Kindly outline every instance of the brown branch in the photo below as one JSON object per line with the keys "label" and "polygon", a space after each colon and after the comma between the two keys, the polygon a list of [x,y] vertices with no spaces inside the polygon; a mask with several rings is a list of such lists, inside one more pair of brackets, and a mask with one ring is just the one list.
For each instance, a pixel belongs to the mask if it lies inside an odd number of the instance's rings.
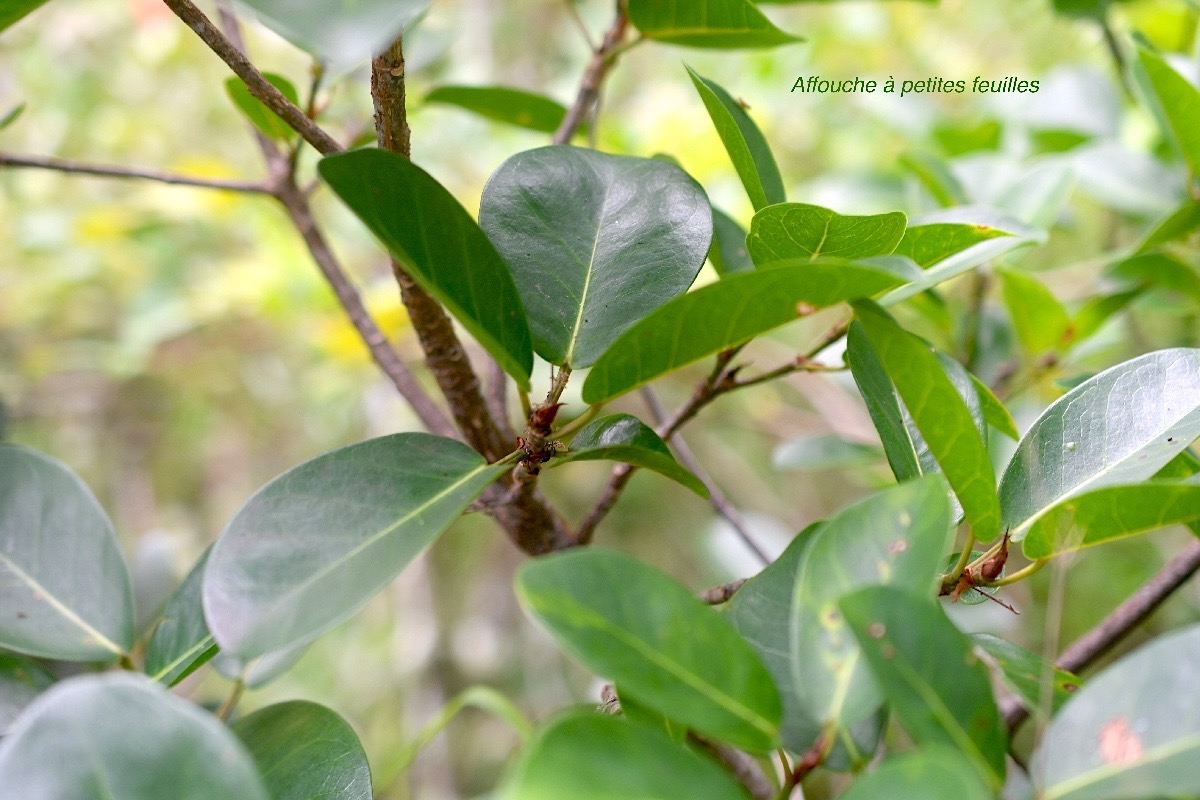
{"label": "brown branch", "polygon": [[569,142],[599,99],[602,84],[615,61],[615,55],[623,40],[628,26],[628,19],[623,0],[617,0],[617,9],[613,23],[605,34],[599,47],[594,50],[592,57],[584,73],[576,98],[553,137],[553,144],[564,144]]}
{"label": "brown branch", "polygon": [[119,179],[139,179],[168,184],[237,192],[269,194],[272,189],[264,182],[203,178],[144,168],[93,164],[58,158],[0,153],[0,167],[13,168],[30,168]]}
{"label": "brown branch", "polygon": [[687,738],[708,752],[724,765],[747,790],[754,800],[773,800],[776,796],[776,789],[768,778],[757,759],[727,744],[711,741],[691,733]]}
{"label": "brown branch", "polygon": [[190,0],[164,0],[165,4],[217,54],[246,85],[250,93],[274,112],[323,155],[342,151],[341,145],[307,116],[303,110],[289,100],[263,76],[235,44],[228,39]]}

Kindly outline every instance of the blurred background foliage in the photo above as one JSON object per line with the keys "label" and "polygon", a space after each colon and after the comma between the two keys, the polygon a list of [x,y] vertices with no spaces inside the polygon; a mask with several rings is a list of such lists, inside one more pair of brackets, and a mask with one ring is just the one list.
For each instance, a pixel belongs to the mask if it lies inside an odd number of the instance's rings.
{"label": "blurred background foliage", "polygon": [[[134,566],[141,618],[149,625],[165,597],[247,496],[279,471],[336,446],[417,425],[372,364],[282,213],[264,197],[25,170],[0,170],[0,392],[8,438],[52,453],[82,473],[113,517]],[[684,61],[746,102],[775,151],[791,198],[857,215],[899,209],[915,217],[938,206],[911,164],[949,172],[966,202],[992,204],[1050,231],[1046,243],[1005,259],[1005,266],[1037,279],[1070,311],[1130,287],[1109,269],[1185,197],[1185,178],[1148,112],[1123,87],[1102,28],[1094,19],[1058,15],[1049,0],[943,0],[940,4],[848,2],[764,6],[780,26],[808,37],[807,43],[761,52],[715,53],[644,44],[626,53],[610,80],[594,137],[609,152],[672,155],[705,186],[715,204],[746,226],[752,211],[683,67]],[[397,776],[409,741],[449,698],[473,683],[494,685],[539,719],[568,703],[597,701],[598,687],[520,615],[510,589],[519,554],[485,519],[469,516],[355,619],[318,641],[289,672],[246,699],[244,709],[302,696],[332,705],[359,729],[385,798],[467,798],[485,795],[517,742],[504,723],[468,710]],[[249,128],[224,92],[225,67],[155,0],[61,0],[38,11],[0,37],[0,115],[23,102],[24,113],[0,133],[0,150],[165,169],[209,177],[256,177],[263,171]],[[439,0],[406,41],[413,156],[474,212],[486,177],[510,154],[548,143],[544,134],[507,127],[422,98],[442,84],[508,85],[571,101],[589,51],[563,0]],[[877,439],[849,376],[803,374],[718,401],[685,435],[773,553],[798,530],[892,478],[870,444]],[[1063,354],[1025,351],[997,279],[986,270],[960,278],[897,309],[904,322],[961,359],[1006,396],[1023,430],[1072,381],[1149,349],[1200,344],[1200,279],[1193,249],[1176,281],[1142,291],[1083,345]],[[990,603],[953,611],[965,628],[997,632],[1037,649],[1056,626],[1064,643],[1079,635],[1157,569],[1187,535],[1176,530],[1099,548],[1006,592],[1021,617]],[[636,553],[697,589],[756,572],[758,564],[698,498],[653,474],[639,475],[601,530],[600,542]],[[371,308],[407,359],[420,359],[393,281],[371,237],[324,192],[317,192],[318,209]],[[1135,0],[1113,6],[1109,28],[1126,53],[1136,30],[1197,79],[1196,6],[1184,0]],[[797,77],[1038,79],[1038,94],[815,95],[789,91]],[[362,69],[326,83],[322,124],[348,141],[371,129],[367,73]],[[255,62],[305,88],[312,81],[308,58],[259,26],[244,31]],[[600,464],[549,473],[546,489],[573,520],[585,513],[607,474]],[[749,348],[742,359],[770,368],[816,340],[832,320],[824,313]],[[1199,617],[1200,597],[1194,587],[1173,599],[1149,624],[1153,632]],[[218,700],[228,688],[219,676],[204,671],[182,688],[199,700]],[[609,22],[610,1],[573,2],[594,37]],[[662,397],[680,403],[705,366],[663,381]],[[832,461],[814,458],[811,437],[837,436]],[[649,417],[635,396],[613,408]],[[1065,581],[1065,601],[1048,603],[1055,581]],[[566,411],[581,410],[577,380]]]}

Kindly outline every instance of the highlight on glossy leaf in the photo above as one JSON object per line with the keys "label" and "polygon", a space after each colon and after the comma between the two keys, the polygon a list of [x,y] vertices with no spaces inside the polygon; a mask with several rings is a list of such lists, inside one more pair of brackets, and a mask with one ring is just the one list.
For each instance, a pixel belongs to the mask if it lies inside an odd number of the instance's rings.
{"label": "highlight on glossy leaf", "polygon": [[817,258],[822,256],[858,259],[891,254],[905,235],[907,217],[900,212],[866,216],[846,216],[827,208],[803,203],[779,203],[759,210],[753,218],[746,245],[755,264],[762,264],[786,259]]}
{"label": "highlight on glossy leaf", "polygon": [[628,11],[630,21],[645,38],[667,43],[691,47],[726,49],[771,47],[799,42],[801,38],[780,30],[749,0],[690,0],[686,2],[665,2],[661,0],[629,0]]}

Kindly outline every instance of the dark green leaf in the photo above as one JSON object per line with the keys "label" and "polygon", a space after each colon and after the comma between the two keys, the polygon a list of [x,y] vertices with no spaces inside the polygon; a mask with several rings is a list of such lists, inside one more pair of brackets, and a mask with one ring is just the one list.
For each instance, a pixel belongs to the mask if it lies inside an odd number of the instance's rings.
{"label": "dark green leaf", "polygon": [[506,160],[487,182],[480,208],[480,224],[508,264],[529,317],[536,352],[551,363],[578,368],[591,365],[623,331],[669,300],[686,291],[704,263],[712,237],[712,216],[704,190],[681,169],[663,160],[617,156],[557,144],[520,153]]}
{"label": "dark green leaf", "polygon": [[747,796],[738,783],[722,768],[649,726],[617,717],[591,713],[576,713],[557,721],[545,730],[528,750],[500,795],[505,800],[615,800],[629,798],[652,800],[745,800]]}
{"label": "dark green leaf", "polygon": [[880,438],[889,464],[898,481],[904,481],[926,474],[926,470],[936,471],[936,461],[929,465],[922,463],[921,454],[929,449],[919,438],[919,433],[885,369],[860,324],[851,323],[847,338],[846,360]]}
{"label": "dark green leaf", "polygon": [[1147,79],[1153,94],[1153,100],[1157,105],[1165,121],[1168,133],[1193,171],[1200,170],[1200,91],[1159,55],[1144,48],[1139,48],[1139,64]]}
{"label": "dark green leaf", "polygon": [[841,800],[930,800],[994,800],[994,794],[981,779],[969,760],[956,750],[938,745],[925,745],[916,751],[888,758],[873,772],[858,778],[848,791],[840,796]]}
{"label": "dark green leaf", "polygon": [[203,582],[203,604],[209,627],[223,652],[247,660],[309,641],[355,613],[460,515],[461,511],[509,467],[487,465],[482,456],[460,442],[427,434],[407,433],[378,438],[327,453],[291,469],[261,488],[239,511],[212,548]]}
{"label": "dark green leaf", "polygon": [[790,439],[782,443],[775,449],[772,459],[775,466],[782,469],[810,470],[841,469],[864,466],[877,463],[884,454],[878,446],[848,440],[833,434],[828,435],[804,436]]}
{"label": "dark green leaf", "polygon": [[1149,478],[1200,435],[1200,350],[1180,348],[1151,353],[1120,364],[1086,381],[1052,404],[1023,436],[1001,480],[1000,494],[1004,525],[1018,542],[1041,513],[1070,496],[1111,485],[1136,483]]}
{"label": "dark green leaf", "polygon": [[773,155],[762,133],[740,104],[721,86],[697,73],[688,66],[688,71],[753,206],[756,211],[768,205],[785,202],[786,196],[781,175]]}
{"label": "dark green leaf", "polygon": [[782,203],[759,210],[752,219],[747,245],[752,259],[758,265],[785,259],[816,258],[822,256],[857,259],[890,254],[905,235],[906,216],[899,212],[868,216],[844,216],[824,207],[798,203]]}
{"label": "dark green leaf", "polygon": [[653,430],[632,415],[618,414],[600,418],[581,429],[572,440],[568,452],[557,455],[548,465],[552,467],[577,461],[604,460],[619,461],[652,470],[680,483],[702,497],[708,498],[708,492],[703,483],[691,472],[677,462],[665,443]]}
{"label": "dark green leaf", "polygon": [[445,104],[458,107],[494,121],[546,133],[554,133],[560,125],[566,113],[566,108],[559,103],[543,95],[502,86],[470,86],[446,85],[434,88],[425,98],[426,103]]}
{"label": "dark green leaf", "polygon": [[0,652],[0,737],[4,736],[10,726],[18,717],[22,710],[40,694],[54,683],[54,677],[33,661],[15,654]]}
{"label": "dark green leaf", "polygon": [[1019,340],[1028,354],[1037,355],[1054,348],[1060,343],[1070,326],[1070,319],[1065,309],[1045,286],[1035,278],[1024,273],[1008,269],[996,269],[997,274],[1001,277],[1003,296]]}
{"label": "dark green leaf", "polygon": [[[872,303],[856,303],[858,321],[944,475],[954,490],[976,537],[981,542],[991,541],[999,533],[1000,511],[991,462],[972,413],[942,364],[926,343],[901,328],[884,312]],[[967,396],[976,394],[972,386]]]}
{"label": "dark green leaf", "polygon": [[129,651],[134,641],[133,601],[130,577],[111,522],[87,486],[63,463],[21,446],[0,444],[0,646],[32,655],[65,660],[111,662]]}
{"label": "dark green leaf", "polygon": [[1045,733],[1031,772],[1044,800],[1092,800],[1096,798],[1136,798],[1193,797],[1200,782],[1200,673],[1200,626],[1195,625],[1157,638],[1090,679],[1079,693],[1066,704]]}
{"label": "dark green leaf", "polygon": [[986,422],[997,431],[1010,438],[1016,440],[1020,438],[1019,431],[1011,414],[995,394],[985,384],[972,374],[967,372],[976,390]]}
{"label": "dark green leaf", "polygon": [[719,209],[713,208],[714,237],[708,256],[718,274],[722,276],[754,270],[754,266],[746,246],[746,233],[737,222]]}
{"label": "dark green leaf", "polygon": [[7,798],[73,800],[163,800],[165,791],[172,800],[269,800],[253,762],[234,736],[213,716],[139,675],[113,673],[78,677],[61,682],[29,706],[8,735],[0,743],[0,783]]}
{"label": "dark green leaf", "polygon": [[[234,77],[225,81],[226,92],[234,104],[259,131],[268,137],[280,141],[290,140],[295,134],[292,128],[264,104],[250,93],[245,83],[240,78]],[[299,103],[298,95],[294,86],[286,77],[270,72],[264,72],[263,77],[295,105]]]}
{"label": "dark green leaf", "polygon": [[971,641],[947,618],[940,605],[892,586],[870,586],[843,598],[839,605],[875,678],[901,724],[917,744],[947,744],[965,755],[981,777],[996,790],[1004,784],[1007,736],[992,693],[988,670],[974,652]]}
{"label": "dark green leaf", "polygon": [[990,226],[961,223],[933,223],[909,226],[894,251],[896,255],[908,256],[922,268],[927,268],[984,241],[1014,234]]}
{"label": "dark green leaf", "polygon": [[203,575],[210,551],[206,551],[175,592],[165,607],[161,621],[154,631],[147,649],[144,671],[154,679],[171,687],[211,659],[219,650],[208,628],[203,614],[202,601]]}
{"label": "dark green leaf", "polygon": [[0,31],[4,30],[46,2],[46,0],[6,0],[0,7]]}
{"label": "dark green leaf", "polygon": [[797,319],[807,307],[818,308],[875,294],[900,282],[896,275],[869,266],[836,260],[781,262],[749,273],[737,274],[674,299],[623,333],[594,365],[584,384],[583,399],[590,404],[601,403],[681,366],[745,342],[762,333]]}
{"label": "dark green leaf", "polygon": [[401,155],[371,148],[327,157],[319,163],[319,173],[349,207],[386,246],[416,282],[438,299],[521,386],[528,391],[532,360],[532,346],[525,312],[509,269],[486,236],[452,195],[428,174]]}
{"label": "dark green leaf", "polygon": [[997,636],[981,633],[971,635],[972,641],[986,653],[998,666],[1005,684],[1022,702],[1026,708],[1036,712],[1040,708],[1044,692],[1050,692],[1052,713],[1058,710],[1082,684],[1079,678],[1044,661],[1040,656]]}
{"label": "dark green leaf", "polygon": [[308,701],[291,701],[266,707],[234,722],[230,727],[246,747],[257,765],[271,800],[372,800],[371,776],[365,753],[355,733],[343,719],[330,709]]}
{"label": "dark green leaf", "polygon": [[552,555],[524,564],[517,577],[517,594],[526,610],[546,626],[558,641],[596,673],[611,679],[636,700],[708,736],[731,743],[754,753],[767,753],[779,744],[780,698],[768,672],[748,643],[715,611],[670,578],[640,561],[611,551],[587,549]]}
{"label": "dark green leaf", "polygon": [[628,11],[630,22],[647,38],[663,42],[691,47],[724,49],[772,47],[802,41],[802,39],[780,30],[748,0],[689,0],[685,2],[670,0],[629,0]]}

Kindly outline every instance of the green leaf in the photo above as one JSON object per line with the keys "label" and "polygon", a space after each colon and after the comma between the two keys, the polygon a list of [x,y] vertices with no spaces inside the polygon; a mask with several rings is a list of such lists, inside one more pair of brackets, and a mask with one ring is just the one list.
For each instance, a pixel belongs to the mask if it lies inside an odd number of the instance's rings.
{"label": "green leaf", "polygon": [[1113,277],[1136,281],[1145,286],[1158,286],[1175,291],[1195,301],[1200,303],[1200,274],[1195,267],[1170,254],[1154,252],[1135,256],[1119,261],[1108,272]]}
{"label": "green leaf", "polygon": [[755,265],[786,259],[815,258],[822,256],[856,259],[891,254],[905,234],[906,218],[900,211],[870,216],[844,216],[824,207],[798,203],[782,203],[759,210],[753,217],[746,243]]}
{"label": "green leaf", "polygon": [[722,211],[713,207],[713,240],[708,256],[718,274],[723,277],[734,273],[752,271],[754,267],[746,246],[746,233],[737,222]]}
{"label": "green leaf", "polygon": [[1181,348],[1154,352],[1122,363],[1084,382],[1051,405],[1023,436],[1004,473],[999,488],[1004,525],[1018,542],[1040,514],[1064,499],[1105,486],[1136,483],[1149,478],[1200,435],[1200,350]]}
{"label": "green leaf", "polygon": [[1200,521],[1200,483],[1160,481],[1130,485],[1108,486],[1062,500],[1041,513],[1027,530],[1023,543],[1024,554],[1031,559],[1044,559],[1103,543],[1111,540],[1177,524],[1186,524]]}
{"label": "green leaf", "polygon": [[1028,354],[1035,355],[1056,348],[1068,331],[1071,321],[1065,309],[1045,286],[1034,277],[1015,270],[1001,268],[996,270],[1001,279],[1003,296],[1019,340]]}
{"label": "green leaf", "polygon": [[917,152],[910,152],[899,156],[898,165],[909,171],[929,193],[937,204],[945,208],[964,205],[969,201],[966,190],[945,161],[933,155]]}
{"label": "green leaf", "polygon": [[341,73],[366,61],[396,40],[408,24],[418,18],[430,5],[431,0],[356,0],[352,4],[339,0],[244,0],[241,5],[250,10],[267,27],[327,64],[333,71]]}
{"label": "green leaf", "polygon": [[871,753],[859,751],[850,740],[849,729],[876,713],[883,700],[873,683],[856,644],[838,610],[839,599],[861,586],[892,583],[914,594],[931,598],[951,532],[949,509],[942,482],[934,477],[902,484],[872,495],[831,517],[814,534],[799,566],[790,613],[790,640],[791,678],[803,712],[826,726],[838,743],[846,745],[854,763],[869,759]]}
{"label": "green leaf", "polygon": [[972,374],[967,372],[976,391],[985,420],[995,430],[1014,440],[1018,440],[1020,436],[1016,423],[1009,411],[989,387]]}
{"label": "green leaf", "polygon": [[[289,141],[295,134],[292,128],[258,99],[252,95],[244,82],[239,77],[232,77],[225,81],[226,92],[234,104],[259,131],[270,138],[279,141]],[[299,103],[298,94],[293,84],[286,78],[275,73],[264,72],[263,77],[295,105]]]}
{"label": "green leaf", "polygon": [[[0,131],[13,124],[22,114],[26,108],[26,103],[20,103],[12,108],[0,117]],[[0,29],[4,26],[0,24]]]}
{"label": "green leaf", "polygon": [[1038,797],[1047,800],[1091,800],[1095,798],[1150,798],[1194,796],[1200,777],[1200,678],[1200,626],[1195,625],[1162,636],[1121,659],[1090,680],[1053,720],[1044,736],[1031,771],[1039,787]]}
{"label": "green leaf", "polygon": [[144,671],[155,680],[172,687],[211,659],[219,650],[205,620],[202,605],[203,576],[211,548],[199,560],[169,600],[163,612],[162,618],[152,635],[145,658]]}
{"label": "green leaf", "polygon": [[1187,238],[1200,228],[1200,201],[1190,199],[1170,215],[1152,228],[1138,245],[1135,254],[1145,254],[1163,245]]}
{"label": "green leaf", "polygon": [[545,133],[555,133],[566,114],[566,107],[543,95],[503,86],[477,86],[443,85],[435,88],[426,95],[425,102],[455,106],[494,121]]}
{"label": "green leaf", "polygon": [[894,250],[894,254],[907,256],[924,269],[929,267],[984,241],[1000,237],[1010,237],[1015,235],[1007,231],[981,224],[955,223],[914,224],[906,229],[902,238]]}
{"label": "green leaf", "polygon": [[766,753],[779,745],[780,699],[769,673],[750,646],[723,617],[669,577],[636,559],[614,552],[591,548],[552,555],[523,564],[517,576],[517,594],[523,606],[570,652],[598,674],[611,679],[636,700],[704,734],[755,753]]}
{"label": "green leaf", "polygon": [[266,707],[232,723],[231,729],[246,747],[257,765],[271,800],[372,800],[371,776],[365,752],[354,731],[338,714],[323,706],[307,701],[291,701]]}
{"label": "green leaf", "polygon": [[877,446],[848,440],[834,434],[796,437],[780,444],[773,453],[772,460],[776,468],[803,470],[845,469],[870,465],[878,462],[883,455],[883,451]]}
{"label": "green leaf", "polygon": [[1065,345],[1068,349],[1096,334],[1107,321],[1120,312],[1143,293],[1143,289],[1139,287],[1131,290],[1091,298],[1075,314],[1067,333]]}
{"label": "green leaf", "polygon": [[667,301],[685,292],[703,265],[712,239],[712,216],[705,193],[683,170],[664,160],[616,156],[568,146],[554,145],[514,154],[491,176],[483,192],[479,223],[508,264],[529,317],[535,351],[550,363],[578,368],[590,366],[621,333]]}
{"label": "green leaf", "polygon": [[239,681],[250,689],[260,688],[272,682],[287,672],[298,663],[308,650],[311,642],[305,643],[269,652],[264,655],[248,659],[240,658],[219,650],[212,659],[212,665],[219,674],[232,681]]}
{"label": "green leaf", "polygon": [[708,498],[708,492],[703,483],[690,471],[678,463],[663,440],[650,428],[635,417],[627,414],[617,414],[597,419],[580,430],[571,441],[569,450],[554,457],[548,466],[553,467],[578,461],[605,460],[617,461],[652,470],[680,483],[702,497]]}
{"label": "green leaf", "polygon": [[1200,169],[1200,91],[1159,55],[1144,48],[1139,48],[1138,58],[1153,94],[1152,101],[1158,106],[1166,125],[1168,136],[1175,142],[1184,158],[1194,172]]}
{"label": "green leaf", "polygon": [[661,42],[691,47],[727,49],[771,47],[803,41],[803,39],[780,30],[749,0],[690,0],[682,3],[671,0],[629,0],[628,11],[630,22],[647,38]]}
{"label": "green leaf", "polygon": [[25,447],[0,444],[0,609],[0,646],[27,654],[60,660],[110,662],[127,653],[134,642],[133,599],[129,573],[111,523],[89,488],[64,464]]}
{"label": "green leaf", "polygon": [[714,763],[647,725],[596,713],[575,713],[551,724],[527,751],[500,795],[505,800],[615,800],[622,798],[653,800],[745,800],[748,796],[730,774]]}
{"label": "green leaf", "polygon": [[46,0],[4,0],[4,4],[0,6],[0,31],[4,30],[46,2]]}
{"label": "green leaf", "polygon": [[965,755],[981,777],[996,790],[1004,784],[1007,736],[992,693],[988,670],[974,652],[971,641],[947,618],[940,605],[892,586],[870,586],[841,599],[839,606],[875,678],[901,724],[917,744],[946,744]]}
{"label": "green leaf", "polygon": [[509,467],[488,465],[479,454],[460,442],[428,434],[406,433],[374,439],[327,453],[289,470],[260,489],[235,515],[211,550],[203,581],[203,605],[210,630],[225,653],[246,660],[309,641],[351,616],[458,517],[462,510]]}
{"label": "green leaf", "polygon": [[346,204],[386,246],[418,284],[441,302],[522,387],[528,391],[532,360],[532,346],[524,308],[507,265],[478,226],[443,186],[402,155],[374,149],[364,149],[324,158],[319,165],[320,174]]}
{"label": "green leaf", "polygon": [[840,796],[840,800],[926,800],[933,798],[960,800],[994,800],[995,795],[981,779],[969,761],[960,753],[953,749],[937,745],[925,745],[917,751],[887,758],[874,772],[858,778],[847,792]]}
{"label": "green leaf", "polygon": [[141,676],[125,673],[80,676],[59,683],[30,705],[7,736],[0,743],[0,783],[7,797],[83,800],[163,800],[165,790],[173,800],[269,800],[253,762],[237,740],[215,717]]}
{"label": "green leaf", "polygon": [[781,175],[773,155],[762,133],[740,104],[723,87],[686,67],[696,89],[699,94],[756,212],[767,205],[786,202],[786,195]]}
{"label": "green leaf", "polygon": [[583,387],[583,400],[591,405],[603,402],[686,364],[748,341],[760,334],[797,319],[808,307],[819,308],[872,295],[902,281],[896,275],[870,266],[837,260],[823,260],[815,262],[797,261],[766,265],[754,272],[733,275],[672,300],[623,333],[592,367]]}
{"label": "green leaf", "polygon": [[989,542],[999,533],[1000,509],[991,462],[972,413],[942,364],[926,343],[903,329],[875,304],[860,302],[855,305],[859,323],[944,475],[954,490],[976,537],[981,542]]}
{"label": "green leaf", "polygon": [[980,633],[971,635],[972,641],[998,666],[1005,685],[1018,697],[1027,709],[1037,712],[1041,705],[1044,688],[1051,693],[1051,706],[1054,713],[1083,685],[1080,679],[1071,673],[1048,664],[1040,656],[999,637],[990,634]]}
{"label": "green leaf", "polygon": [[928,447],[923,441],[884,367],[860,324],[856,322],[851,324],[847,337],[846,359],[881,441],[889,464],[897,480],[905,481],[937,470],[936,461],[922,464],[922,453],[928,453]]}
{"label": "green leaf", "polygon": [[51,686],[55,680],[53,676],[32,660],[15,654],[0,652],[0,737],[4,736],[23,710],[40,694]]}

